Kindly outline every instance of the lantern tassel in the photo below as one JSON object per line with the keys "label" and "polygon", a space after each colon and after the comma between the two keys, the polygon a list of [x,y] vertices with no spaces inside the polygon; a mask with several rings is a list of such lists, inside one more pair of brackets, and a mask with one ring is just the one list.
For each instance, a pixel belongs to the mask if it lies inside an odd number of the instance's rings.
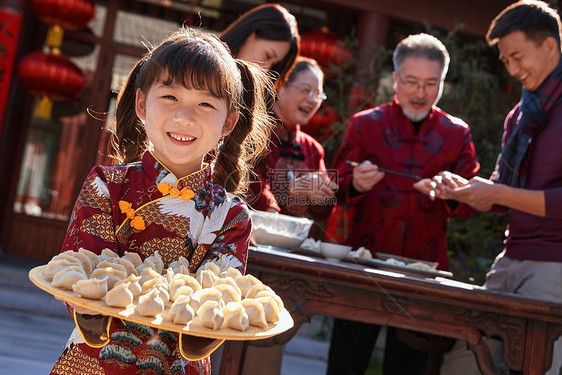
{"label": "lantern tassel", "polygon": [[43,96],[37,104],[34,111],[33,116],[34,118],[43,119],[47,120],[50,119],[53,105],[52,101],[47,97]]}
{"label": "lantern tassel", "polygon": [[62,42],[64,35],[64,31],[60,26],[56,25],[54,25],[48,29],[46,40],[46,44],[52,49],[59,49],[62,44]]}

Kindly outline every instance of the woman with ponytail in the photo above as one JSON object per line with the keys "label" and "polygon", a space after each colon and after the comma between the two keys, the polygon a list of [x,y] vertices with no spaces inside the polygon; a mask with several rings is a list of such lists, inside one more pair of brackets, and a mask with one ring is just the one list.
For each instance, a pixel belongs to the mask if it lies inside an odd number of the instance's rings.
{"label": "woman with ponytail", "polygon": [[[164,271],[173,262],[183,258],[189,262],[189,272],[193,273],[208,262],[216,262],[222,270],[233,266],[244,274],[251,227],[247,206],[236,194],[243,194],[247,186],[252,163],[266,149],[273,122],[267,114],[265,99],[273,89],[270,80],[260,68],[232,58],[228,49],[217,37],[191,29],[180,29],[146,54],[135,66],[118,97],[116,112],[116,129],[112,142],[119,165],[94,167],[85,182],[75,205],[62,251],[85,249],[100,254],[108,249],[120,256],[134,252],[144,259],[158,252],[163,261]],[[149,372],[172,374],[210,374],[210,361],[208,356],[222,341],[191,337],[103,316],[94,311],[67,303],[79,329],[75,329],[63,353],[50,374],[135,374]]]}
{"label": "woman with ponytail", "polygon": [[272,74],[278,88],[284,84],[287,75],[299,54],[300,48],[300,38],[296,18],[285,8],[278,4],[268,3],[253,8],[243,14],[220,34],[220,39],[228,45],[234,57],[246,61],[254,62]]}

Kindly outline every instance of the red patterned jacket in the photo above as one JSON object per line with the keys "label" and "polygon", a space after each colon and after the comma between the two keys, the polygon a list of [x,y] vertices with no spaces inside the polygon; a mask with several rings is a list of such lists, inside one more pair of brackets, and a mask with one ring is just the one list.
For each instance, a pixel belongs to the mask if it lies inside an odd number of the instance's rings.
{"label": "red patterned jacket", "polygon": [[450,171],[467,178],[475,176],[479,169],[471,134],[467,124],[434,106],[428,116],[422,123],[417,134],[410,120],[403,115],[396,98],[391,102],[356,114],[353,118],[337,155],[334,166],[339,172],[338,203],[354,206],[355,213],[346,243],[356,248],[363,246],[373,253],[382,252],[424,260],[440,262],[440,269],[448,269],[446,234],[449,216],[466,216],[475,212],[466,205],[451,206],[441,200],[433,201],[413,188],[414,179],[388,174],[368,192],[355,196],[350,196],[350,187],[352,179],[352,167],[345,164],[346,160],[360,162],[368,160],[382,168],[429,178],[441,171]]}

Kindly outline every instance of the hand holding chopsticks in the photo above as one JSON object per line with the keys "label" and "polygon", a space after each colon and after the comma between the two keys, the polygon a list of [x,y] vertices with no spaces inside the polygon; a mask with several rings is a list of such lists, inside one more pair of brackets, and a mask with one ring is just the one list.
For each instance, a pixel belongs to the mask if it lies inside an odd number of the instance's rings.
{"label": "hand holding chopsticks", "polygon": [[[386,173],[413,179],[417,180],[421,180],[423,178],[422,177],[415,175],[399,172],[382,168],[378,167],[378,171]],[[346,161],[346,164],[351,166],[356,167],[360,165],[360,163],[353,161],[348,161],[350,160]]]}

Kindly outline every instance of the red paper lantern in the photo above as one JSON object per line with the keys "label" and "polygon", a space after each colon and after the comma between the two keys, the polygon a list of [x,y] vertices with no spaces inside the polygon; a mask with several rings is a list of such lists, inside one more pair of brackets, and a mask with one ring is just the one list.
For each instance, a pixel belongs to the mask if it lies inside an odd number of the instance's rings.
{"label": "red paper lantern", "polygon": [[51,26],[47,33],[46,44],[53,49],[57,49],[61,46],[64,34],[64,30],[71,30],[83,28],[91,21],[94,16],[95,12],[94,0],[31,0],[33,10],[41,20]]}
{"label": "red paper lantern", "polygon": [[337,122],[339,118],[335,110],[328,105],[324,103],[309,121],[306,125],[304,125],[302,130],[306,133],[310,135],[320,142],[326,140],[333,135],[333,130],[331,126],[335,122]]}
{"label": "red paper lantern", "polygon": [[71,30],[83,28],[91,21],[95,13],[95,7],[94,0],[32,0],[31,3],[33,9],[37,16],[44,22],[52,26],[57,25],[66,30]]}
{"label": "red paper lantern", "polygon": [[323,29],[307,32],[301,35],[301,46],[300,55],[311,58],[316,60],[323,69],[328,68],[330,64],[343,64],[351,58],[351,54],[349,50],[342,40],[336,35],[323,28]]}
{"label": "red paper lantern", "polygon": [[62,56],[40,52],[31,52],[21,58],[18,67],[17,76],[21,85],[27,90],[34,94],[42,97],[40,104],[36,110],[36,116],[44,118],[50,117],[50,112],[52,105],[49,99],[58,100],[66,100],[75,98],[81,93],[85,85],[85,80],[80,69],[68,59]]}

